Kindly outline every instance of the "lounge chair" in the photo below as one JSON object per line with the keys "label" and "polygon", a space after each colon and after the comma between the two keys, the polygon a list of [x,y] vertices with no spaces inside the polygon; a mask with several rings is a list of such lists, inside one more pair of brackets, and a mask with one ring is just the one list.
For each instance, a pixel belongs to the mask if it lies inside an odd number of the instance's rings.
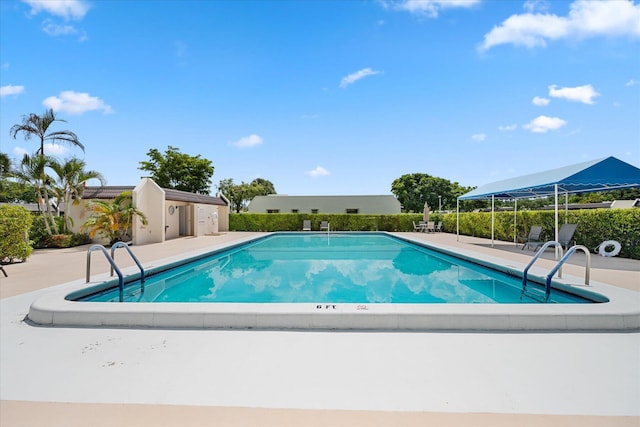
{"label": "lounge chair", "polygon": [[560,229],[558,233],[558,242],[562,245],[563,249],[567,249],[571,246],[575,245],[575,241],[573,237],[577,227],[577,224],[563,224]]}
{"label": "lounge chair", "polygon": [[329,222],[327,221],[321,221],[320,226],[320,231],[325,230],[329,231]]}
{"label": "lounge chair", "polygon": [[303,220],[302,232],[303,231],[311,231],[311,220]]}
{"label": "lounge chair", "polygon": [[413,222],[414,232],[421,232],[425,231],[425,227],[426,227],[425,223],[422,221],[420,221],[417,225],[414,220]]}
{"label": "lounge chair", "polygon": [[543,244],[540,240],[542,230],[542,226],[531,226],[530,231],[527,238],[524,242],[522,249],[523,250],[528,247],[530,247],[534,250],[541,246]]}

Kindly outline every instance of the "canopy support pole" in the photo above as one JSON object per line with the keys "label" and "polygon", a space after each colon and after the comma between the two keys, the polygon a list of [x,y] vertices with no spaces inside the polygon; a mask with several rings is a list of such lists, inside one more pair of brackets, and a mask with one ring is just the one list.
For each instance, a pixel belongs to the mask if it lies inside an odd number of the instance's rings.
{"label": "canopy support pole", "polygon": [[[554,239],[557,243],[559,236],[559,222],[558,201],[558,184],[554,184],[555,206],[555,237]],[[557,245],[555,248],[555,259],[558,260],[559,258],[559,249]]]}
{"label": "canopy support pole", "polygon": [[517,199],[514,199],[514,228],[513,232],[514,240],[515,245],[517,246],[517,203]]}
{"label": "canopy support pole", "polygon": [[456,209],[457,214],[456,219],[456,240],[458,243],[459,239],[459,217],[460,211],[459,213],[460,206],[460,202],[458,197],[456,200],[457,204]]}
{"label": "canopy support pole", "polygon": [[495,195],[492,195],[491,199],[492,207],[491,226],[491,246],[493,249],[494,245],[494,235],[495,215]]}

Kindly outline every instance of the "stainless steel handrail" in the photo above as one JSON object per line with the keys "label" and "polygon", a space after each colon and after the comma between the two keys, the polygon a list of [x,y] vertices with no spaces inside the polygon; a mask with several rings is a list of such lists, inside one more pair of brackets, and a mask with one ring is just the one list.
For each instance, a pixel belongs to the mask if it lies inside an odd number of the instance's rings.
{"label": "stainless steel handrail", "polygon": [[[585,285],[589,287],[590,275],[591,255],[588,248],[584,246],[580,245],[575,245],[568,250],[566,254],[562,257],[555,267],[549,273],[546,278],[546,287],[550,289],[550,283],[552,278],[556,271],[561,268],[564,263],[574,254],[576,250],[582,250],[586,254],[585,275]],[[548,292],[546,296],[548,300]]]}
{"label": "stainless steel handrail", "polygon": [[[525,268],[523,272],[522,284],[521,299],[525,295],[527,283],[528,271],[537,260],[544,252],[548,247],[553,246],[559,248],[561,257],[563,252],[562,246],[559,242],[555,241],[549,241],[544,243]],[[550,288],[548,284],[545,288],[545,293],[547,301],[550,293]],[[561,263],[558,274],[558,277],[561,278],[562,276]]]}
{"label": "stainless steel handrail", "polygon": [[[144,287],[145,273],[143,268],[141,264],[137,258],[133,253],[129,247],[125,242],[120,241],[115,243],[111,247],[111,257],[115,262],[115,250],[120,247],[124,247],[130,255],[131,257],[138,267],[141,273],[140,279],[141,283],[141,290],[144,291]],[[113,276],[113,271],[114,269],[112,264],[111,272],[111,276]]]}
{"label": "stainless steel handrail", "polygon": [[111,266],[111,275],[113,275],[113,270],[115,270],[118,276],[119,294],[119,301],[123,303],[124,287],[124,280],[123,275],[121,271],[117,266],[115,262],[104,246],[97,244],[90,246],[87,252],[86,273],[86,283],[90,282],[91,257],[91,253],[95,250],[100,250],[105,256],[107,260]]}

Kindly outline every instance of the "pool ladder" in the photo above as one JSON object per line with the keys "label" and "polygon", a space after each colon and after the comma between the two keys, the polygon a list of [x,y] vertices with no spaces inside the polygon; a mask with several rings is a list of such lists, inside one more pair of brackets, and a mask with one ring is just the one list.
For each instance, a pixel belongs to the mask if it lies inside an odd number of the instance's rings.
{"label": "pool ladder", "polygon": [[144,269],[127,244],[123,242],[117,242],[111,246],[111,255],[103,245],[97,244],[90,246],[87,252],[86,273],[86,283],[90,283],[91,257],[91,251],[100,250],[104,255],[111,267],[110,274],[112,277],[115,271],[118,276],[119,296],[119,301],[123,303],[124,297],[124,277],[121,271],[115,262],[115,250],[120,247],[125,247],[131,257],[138,267],[140,271],[141,292],[144,292],[144,286],[145,274]]}
{"label": "pool ladder", "polygon": [[558,278],[562,278],[562,267],[566,262],[577,250],[581,250],[586,254],[585,277],[585,285],[589,286],[591,259],[589,249],[581,245],[576,245],[570,248],[564,256],[562,245],[556,241],[549,241],[544,243],[525,268],[523,272],[522,284],[521,299],[526,295],[527,279],[529,269],[544,252],[548,247],[552,246],[559,248],[561,259],[556,265],[548,274],[545,281],[545,302],[548,302],[551,290],[551,281],[554,275],[558,272]]}

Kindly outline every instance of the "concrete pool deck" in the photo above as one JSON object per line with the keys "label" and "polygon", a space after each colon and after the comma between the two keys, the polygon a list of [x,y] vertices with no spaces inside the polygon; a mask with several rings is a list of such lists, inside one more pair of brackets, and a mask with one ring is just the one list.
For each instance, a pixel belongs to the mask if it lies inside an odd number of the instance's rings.
{"label": "concrete pool deck", "polygon": [[[37,251],[27,263],[7,266],[8,278],[0,277],[1,317],[0,426],[150,425],[424,425],[428,423],[435,425],[640,425],[640,333],[511,333],[242,331],[61,328],[32,327],[23,321],[31,303],[53,286],[85,277],[86,247]],[[218,236],[178,239],[159,244],[132,247],[145,267],[155,260],[205,247],[219,246],[247,237],[250,233],[229,233]],[[495,242],[463,236],[458,243],[455,235],[406,233],[407,236],[459,247],[526,264],[532,253],[520,250],[511,243]],[[591,279],[636,291],[640,291],[640,261],[593,256]],[[579,277],[585,273],[579,252],[564,274]],[[92,274],[106,273],[108,265],[94,255]],[[551,267],[556,263],[546,253],[538,264]],[[127,266],[129,261],[124,253],[118,261]]]}

